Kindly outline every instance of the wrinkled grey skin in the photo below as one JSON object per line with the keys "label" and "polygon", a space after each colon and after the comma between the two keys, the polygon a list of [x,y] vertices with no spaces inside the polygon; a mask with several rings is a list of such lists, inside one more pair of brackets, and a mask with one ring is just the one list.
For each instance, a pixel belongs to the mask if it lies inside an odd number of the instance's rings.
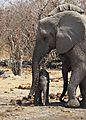
{"label": "wrinkled grey skin", "polygon": [[67,4],[63,4],[58,6],[49,13],[48,16],[52,16],[60,12],[67,11],[75,11],[81,14],[85,13],[84,12],[84,10],[79,7],[72,4],[71,4],[65,3]]}
{"label": "wrinkled grey skin", "polygon": [[[63,78],[64,82],[63,90],[59,100],[63,102],[64,101],[63,98],[64,97],[67,90],[68,84],[68,72],[72,71],[71,70],[71,66],[69,62],[68,58],[65,57],[65,60],[63,57],[62,71]],[[48,14],[48,16],[52,16],[60,12],[67,11],[75,11],[81,14],[85,13],[84,12],[84,10],[83,10],[79,7],[72,4],[65,3],[67,4],[63,4],[58,6]],[[81,89],[84,87],[80,87]],[[80,90],[82,91],[84,90]],[[61,57],[62,57],[62,56],[61,55]],[[80,86],[81,86],[81,85],[80,84]],[[81,92],[81,93],[82,93],[83,92]]]}
{"label": "wrinkled grey skin", "polygon": [[49,103],[49,74],[45,69],[41,69],[39,73],[39,81],[36,92],[35,93],[34,100],[34,104],[37,105],[42,105],[42,91],[43,93],[43,105],[48,105]]}
{"label": "wrinkled grey skin", "polygon": [[62,61],[63,63],[66,58],[70,61],[69,62],[71,67],[71,76],[70,81],[68,87],[68,101],[67,106],[70,107],[79,107],[80,104],[79,103],[76,97],[76,91],[77,87],[84,78],[85,78],[86,74],[86,18],[83,17],[83,16],[76,12],[70,11],[66,11],[59,13],[54,15],[54,16],[47,17],[39,21],[39,24],[36,39],[36,44],[34,50],[32,61],[32,75],[33,79],[32,80],[32,84],[31,89],[29,95],[30,96],[34,95],[35,91],[36,91],[39,80],[39,76],[40,62],[43,57],[51,51],[51,50],[56,48],[58,54],[59,54]]}

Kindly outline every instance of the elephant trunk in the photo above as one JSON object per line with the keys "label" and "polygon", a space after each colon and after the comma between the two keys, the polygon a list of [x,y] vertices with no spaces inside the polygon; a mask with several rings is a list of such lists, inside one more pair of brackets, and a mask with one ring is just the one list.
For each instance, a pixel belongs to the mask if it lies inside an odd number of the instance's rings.
{"label": "elephant trunk", "polygon": [[[30,90],[29,97],[33,96],[34,95],[37,88],[37,87],[39,80],[39,75],[40,65],[39,65],[41,60],[45,55],[47,52],[47,51],[42,52],[41,49],[39,51],[39,47],[35,47],[32,60],[32,85]],[[43,49],[42,48],[42,50],[43,50]]]}
{"label": "elephant trunk", "polygon": [[33,96],[36,90],[39,80],[39,66],[38,62],[32,62],[32,85],[30,91],[29,96]]}

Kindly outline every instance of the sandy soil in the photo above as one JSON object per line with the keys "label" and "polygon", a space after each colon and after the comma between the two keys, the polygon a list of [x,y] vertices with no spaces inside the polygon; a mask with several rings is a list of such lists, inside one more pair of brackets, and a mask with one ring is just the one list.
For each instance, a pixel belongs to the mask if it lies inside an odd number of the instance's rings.
{"label": "sandy soil", "polygon": [[[50,99],[50,105],[48,106],[35,106],[28,101],[26,102],[23,101],[21,105],[16,104],[16,101],[19,100],[21,101],[23,97],[27,97],[28,95],[31,84],[31,69],[23,69],[22,72],[22,76],[14,76],[11,71],[7,68],[1,68],[0,66],[0,69],[7,71],[4,73],[6,73],[5,75],[0,77],[0,120],[61,120],[59,119],[64,120],[82,120],[80,119],[86,120],[86,109],[79,108],[75,109],[65,108],[65,104],[60,103],[58,99],[56,101],[56,97],[55,99]],[[48,70],[51,78],[57,78],[51,81],[50,82],[50,95],[52,92],[55,96],[57,93],[61,93],[62,89],[62,78],[61,71],[52,70]],[[77,97],[79,94],[79,88],[77,91]],[[65,100],[67,100],[66,98]]]}

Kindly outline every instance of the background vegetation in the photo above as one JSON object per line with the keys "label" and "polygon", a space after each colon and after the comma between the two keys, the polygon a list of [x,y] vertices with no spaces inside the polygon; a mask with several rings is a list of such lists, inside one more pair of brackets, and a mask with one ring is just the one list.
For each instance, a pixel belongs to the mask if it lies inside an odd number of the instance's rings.
{"label": "background vegetation", "polygon": [[[79,6],[83,9],[85,10],[86,6],[86,1],[84,0],[13,0],[15,1],[9,0],[3,0],[3,3],[0,3],[1,4],[0,7],[0,59],[1,61],[5,59],[9,59],[10,60],[12,64],[11,66],[14,73],[16,76],[16,73],[15,68],[17,63],[17,71],[19,70],[21,65],[21,61],[26,60],[31,60],[35,43],[35,37],[37,25],[39,18],[40,14],[42,18],[48,15],[49,12],[54,9],[57,5],[61,4],[66,3],[66,2],[75,4]],[[20,74],[19,72],[18,74]]]}

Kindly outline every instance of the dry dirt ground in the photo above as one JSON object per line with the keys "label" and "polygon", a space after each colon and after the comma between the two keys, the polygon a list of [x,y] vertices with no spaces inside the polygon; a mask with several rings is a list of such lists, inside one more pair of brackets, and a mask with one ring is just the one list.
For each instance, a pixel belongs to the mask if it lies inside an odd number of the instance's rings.
{"label": "dry dirt ground", "polygon": [[[35,106],[29,101],[24,101],[21,103],[23,97],[27,97],[28,95],[31,84],[31,69],[23,69],[22,72],[22,76],[14,76],[11,71],[7,68],[1,68],[0,66],[0,70],[5,70],[5,75],[0,77],[0,120],[61,120],[68,120],[86,120],[86,109],[79,108],[75,109],[66,108],[65,105],[65,104],[59,102],[58,97],[57,99],[55,95],[58,93],[61,93],[62,89],[62,78],[61,71],[55,70],[48,70],[51,78],[57,78],[51,81],[50,82],[50,94],[53,93],[54,99],[50,99],[50,105],[48,106]],[[79,94],[79,90],[77,90],[77,97]],[[66,98],[65,100],[67,100]],[[17,103],[18,101],[18,105]],[[20,105],[19,103],[20,101]]]}

